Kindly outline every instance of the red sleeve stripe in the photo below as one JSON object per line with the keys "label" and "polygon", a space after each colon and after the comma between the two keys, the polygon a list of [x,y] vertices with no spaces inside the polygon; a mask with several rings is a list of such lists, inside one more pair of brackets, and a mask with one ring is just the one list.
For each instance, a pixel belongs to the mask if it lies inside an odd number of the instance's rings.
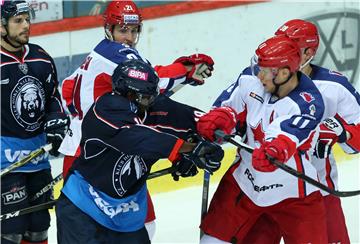
{"label": "red sleeve stripe", "polygon": [[175,144],[168,158],[171,162],[175,160],[179,155],[179,151],[184,142],[184,140],[180,139],[178,139]]}

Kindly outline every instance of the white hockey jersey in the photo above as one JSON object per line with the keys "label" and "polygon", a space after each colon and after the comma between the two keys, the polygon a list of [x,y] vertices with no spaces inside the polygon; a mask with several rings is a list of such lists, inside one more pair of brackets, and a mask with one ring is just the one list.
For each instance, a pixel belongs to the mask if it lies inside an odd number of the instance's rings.
{"label": "white hockey jersey", "polygon": [[[323,98],[325,107],[324,111],[323,120],[329,117],[333,117],[336,115],[343,119],[349,124],[360,124],[360,95],[349,82],[346,77],[338,73],[312,64],[312,72],[310,76],[319,90]],[[328,158],[321,159],[313,156],[312,161],[318,172],[320,182],[328,186],[329,188],[338,190],[338,171],[333,153],[331,153]],[[356,151],[350,146],[342,142],[341,147],[348,153],[356,153]],[[323,196],[329,194],[326,192],[322,191]]]}
{"label": "white hockey jersey", "polygon": [[[83,64],[71,75],[64,80],[61,88],[63,101],[73,117],[71,121],[70,129],[63,141],[59,150],[62,154],[72,156],[79,156],[80,152],[81,126],[83,118],[96,99],[103,94],[112,90],[112,86],[111,77],[115,68],[121,63],[128,59],[141,59],[148,63],[148,61],[141,57],[137,50],[131,48],[126,45],[103,39],[86,58]],[[166,66],[156,66],[155,69],[160,77],[159,88],[162,93],[170,91],[176,86],[185,82],[187,70],[181,63],[177,63]]]}
{"label": "white hockey jersey", "polygon": [[[320,122],[323,115],[324,105],[320,93],[312,81],[306,75],[300,75],[299,85],[286,97],[279,99],[266,91],[258,78],[252,75],[249,67],[241,74],[236,82],[221,94],[214,104],[216,106],[230,106],[239,113],[246,114],[246,129],[247,143],[257,149],[264,140],[269,141],[281,134],[287,136],[296,143],[298,151],[285,163],[289,166],[317,180],[317,173],[315,168],[309,160],[312,153],[312,149],[317,138],[316,128]],[[272,172],[260,172],[253,168],[252,163],[252,155],[244,150],[240,150],[240,155],[241,161],[233,173],[233,175],[243,192],[258,206],[268,206],[273,205],[287,198],[301,198],[319,189],[279,169]]]}

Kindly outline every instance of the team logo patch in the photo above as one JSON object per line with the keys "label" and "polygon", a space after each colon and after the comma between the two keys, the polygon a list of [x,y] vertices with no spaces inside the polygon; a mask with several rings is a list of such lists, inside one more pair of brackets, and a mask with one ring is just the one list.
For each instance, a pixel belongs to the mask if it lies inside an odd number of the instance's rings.
{"label": "team logo patch", "polygon": [[114,167],[112,177],[114,189],[119,196],[123,196],[131,186],[147,172],[147,167],[144,161],[140,156],[132,155],[122,154],[119,158],[117,162]]}
{"label": "team logo patch", "polygon": [[26,63],[20,63],[18,66],[18,67],[22,73],[26,75],[28,72],[28,67]]}
{"label": "team logo patch", "polygon": [[317,25],[319,32],[321,42],[318,49],[316,63],[321,66],[329,67],[332,69],[339,71],[348,77],[350,82],[353,83],[359,79],[359,64],[360,50],[359,46],[360,40],[360,16],[359,11],[342,10],[338,12],[327,13],[309,17],[306,19]]}
{"label": "team logo patch", "polygon": [[142,80],[147,81],[148,77],[148,73],[143,72],[136,70],[132,69],[129,69],[128,77],[129,75],[129,77]]}
{"label": "team logo patch", "polygon": [[262,103],[264,102],[264,99],[260,96],[253,92],[250,92],[249,96],[250,94],[250,98],[251,97],[257,100]]}
{"label": "team logo patch", "polygon": [[313,116],[314,116],[316,112],[316,108],[314,104],[313,104],[309,106],[310,115]]}
{"label": "team logo patch", "polygon": [[315,100],[315,99],[312,94],[311,94],[307,92],[301,92],[300,95],[307,103],[309,103]]}
{"label": "team logo patch", "polygon": [[28,195],[27,194],[27,190],[26,192],[25,186],[20,187],[16,186],[9,191],[1,194],[3,203],[5,205],[9,205],[17,203],[22,201],[26,199]]}
{"label": "team logo patch", "polygon": [[23,76],[17,83],[10,95],[11,112],[14,118],[17,122],[20,125],[27,131],[33,131],[40,128],[40,122],[41,118],[44,114],[45,94],[44,88],[41,83],[37,78],[30,76]]}

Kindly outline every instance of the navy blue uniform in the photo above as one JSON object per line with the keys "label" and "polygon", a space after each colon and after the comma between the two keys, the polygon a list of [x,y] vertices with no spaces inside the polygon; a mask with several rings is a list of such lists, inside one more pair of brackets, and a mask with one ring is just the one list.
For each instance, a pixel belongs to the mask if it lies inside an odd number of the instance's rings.
{"label": "navy blue uniform", "polygon": [[[57,89],[57,73],[52,59],[39,45],[29,44],[24,46],[21,58],[1,48],[1,169],[13,164],[31,152],[46,144],[46,136],[43,132],[44,115],[48,112],[63,112]],[[29,200],[33,195],[52,180],[50,170],[48,154],[44,154],[2,178],[1,191],[2,191],[1,214],[44,202],[50,199],[51,193],[47,194],[33,202]],[[14,218],[1,222],[1,233],[17,233],[22,234],[26,231],[39,232],[47,230],[50,222],[50,217],[47,210],[45,210]]]}
{"label": "navy blue uniform", "polygon": [[[100,242],[105,233],[100,237],[90,232],[95,228],[114,230],[113,234],[108,237],[107,242],[119,240],[130,243],[144,243],[149,242],[144,226],[147,209],[146,186],[146,179],[152,166],[158,159],[167,158],[174,160],[183,141],[177,137],[185,138],[196,129],[195,118],[201,112],[191,107],[175,102],[164,96],[158,96],[154,106],[147,111],[141,119],[138,115],[137,106],[124,97],[109,93],[100,97],[89,110],[84,119],[82,126],[81,155],[75,162],[67,179],[57,206],[58,226],[59,232],[58,243],[67,243],[82,242],[95,239]],[[70,221],[78,221],[79,231],[67,231]],[[93,221],[84,228],[83,222],[89,222],[89,218]],[[70,233],[80,233],[75,236]],[[71,229],[76,228],[72,224]],[[160,130],[166,132],[161,134]]]}

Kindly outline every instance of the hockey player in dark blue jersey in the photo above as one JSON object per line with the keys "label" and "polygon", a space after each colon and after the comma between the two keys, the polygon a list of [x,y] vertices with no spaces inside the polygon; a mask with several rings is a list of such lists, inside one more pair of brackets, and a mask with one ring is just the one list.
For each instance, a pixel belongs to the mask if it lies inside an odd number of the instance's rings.
{"label": "hockey player in dark blue jersey", "polygon": [[[179,103],[173,103],[165,97],[159,97],[153,104],[159,93],[158,88],[159,79],[151,66],[139,60],[127,60],[116,68],[112,77],[113,91],[100,96],[85,115],[82,126],[81,155],[74,163],[66,180],[56,207],[58,235],[58,243],[137,243],[141,244],[150,243],[149,237],[144,225],[147,211],[147,191],[146,180],[152,166],[158,159],[167,158],[172,162],[183,156],[184,161],[179,163],[188,168],[194,165],[210,172],[216,171],[220,166],[220,162],[224,155],[221,146],[202,140],[196,143],[187,142],[171,134],[186,135],[186,130],[176,130],[179,110],[170,114],[164,111],[167,106],[180,107]],[[151,126],[143,124],[148,115],[153,118],[147,121]],[[163,130],[168,130],[167,133],[160,132],[156,126]],[[189,106],[185,109],[193,112]],[[169,121],[168,127],[165,121]]]}
{"label": "hockey player in dark blue jersey", "polygon": [[[65,133],[68,120],[62,109],[57,88],[57,77],[55,67],[52,59],[40,46],[28,43],[30,27],[30,14],[31,10],[25,1],[3,1],[1,8],[1,170],[21,159],[32,151],[44,146],[47,142],[52,144],[51,154],[55,155]],[[23,166],[16,169],[1,178],[1,214],[49,201],[51,197],[51,193],[46,194],[34,201],[30,201],[31,197],[51,181],[52,179],[48,157],[48,152],[34,159]],[[50,223],[50,216],[47,209],[30,214],[1,221],[1,243],[47,243],[47,233]]]}

